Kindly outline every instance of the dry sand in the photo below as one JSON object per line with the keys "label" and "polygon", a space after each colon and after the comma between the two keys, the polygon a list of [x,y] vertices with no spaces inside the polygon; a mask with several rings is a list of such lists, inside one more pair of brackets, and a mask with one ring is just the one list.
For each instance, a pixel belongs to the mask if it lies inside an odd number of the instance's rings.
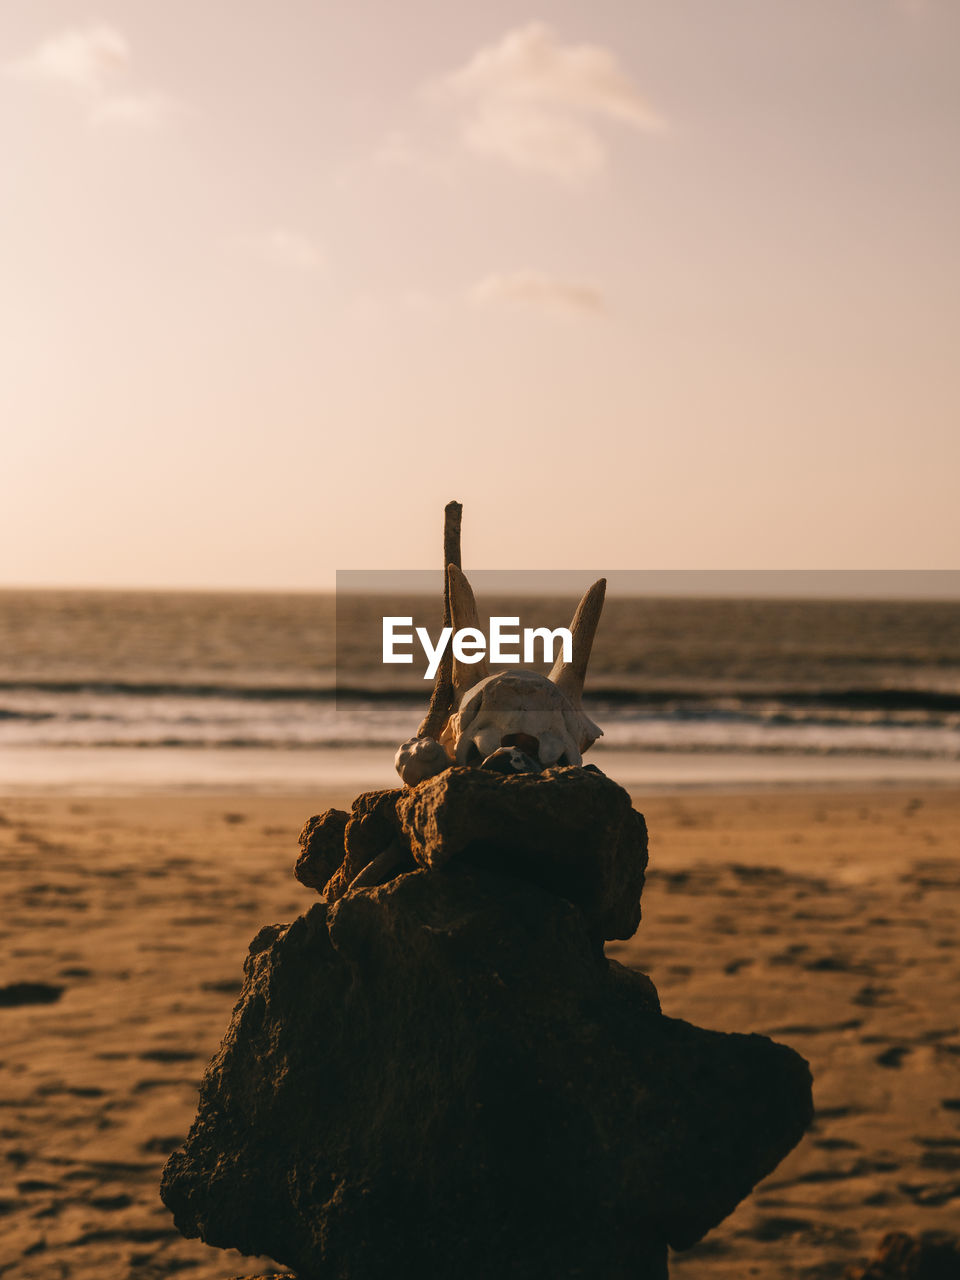
{"label": "dry sand", "polygon": [[[813,1065],[818,1116],[813,1132],[738,1211],[691,1253],[672,1256],[671,1275],[681,1278],[839,1276],[846,1263],[870,1252],[887,1229],[959,1228],[960,1205],[960,797],[955,791],[911,788],[854,792],[766,791],[741,794],[633,795],[651,831],[651,870],[637,938],[607,950],[652,974],[667,1013],[713,1028],[767,1033],[796,1047]],[[50,984],[53,1002],[0,1006],[0,1171],[0,1274],[20,1280],[144,1280],[176,1274],[203,1280],[256,1273],[257,1262],[180,1239],[157,1195],[160,1168],[193,1119],[198,1081],[229,1020],[248,940],[262,923],[290,919],[313,900],[290,876],[303,819],[349,794],[178,795],[86,799],[38,795],[0,799],[0,892],[4,904],[2,984]]]}

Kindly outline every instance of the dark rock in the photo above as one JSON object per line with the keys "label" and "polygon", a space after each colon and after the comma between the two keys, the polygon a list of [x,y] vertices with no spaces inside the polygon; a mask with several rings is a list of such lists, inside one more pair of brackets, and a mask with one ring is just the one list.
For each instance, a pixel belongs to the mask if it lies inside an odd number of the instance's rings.
{"label": "dark rock", "polygon": [[[810,1073],[799,1055],[764,1038],[705,1031],[660,1015],[649,979],[597,958],[580,910],[542,887],[456,861],[443,872],[418,870],[329,904],[320,902],[286,929],[262,929],[245,966],[245,987],[221,1049],[204,1075],[197,1118],[183,1149],[173,1154],[165,1167],[161,1193],[183,1234],[289,1265],[302,1280],[359,1280],[456,1275],[459,1280],[569,1280],[664,1280],[667,1246],[688,1247],[723,1218],[800,1138],[811,1116]],[[538,779],[478,774],[497,789]]]}
{"label": "dark rock", "polygon": [[865,1265],[848,1268],[844,1280],[960,1280],[960,1236],[931,1232],[916,1236],[903,1232],[892,1232],[883,1237],[874,1260]]}
{"label": "dark rock", "polygon": [[322,890],[343,862],[345,847],[344,842],[345,830],[351,815],[342,810],[330,809],[321,814],[311,817],[300,831],[299,841],[301,852],[294,870],[295,877],[306,886]]}
{"label": "dark rock", "polygon": [[345,830],[345,846],[347,857],[360,869],[381,852],[400,831],[400,825],[397,815],[397,801],[403,793],[403,788],[397,788],[364,793],[354,799],[351,815]]}
{"label": "dark rock", "polygon": [[633,810],[628,792],[595,769],[557,766],[535,774],[502,775],[464,767],[454,767],[400,794],[396,808],[415,861],[425,867],[440,868],[456,857],[527,878],[579,905],[591,932],[603,939],[627,939],[634,934],[641,918],[640,902],[647,859],[647,831],[642,815]]}
{"label": "dark rock", "polygon": [[396,804],[403,791],[399,788],[363,793],[354,800],[344,833],[344,851],[341,864],[324,888],[323,896],[326,901],[334,901],[343,895],[360,872],[401,835],[399,820],[397,816]]}

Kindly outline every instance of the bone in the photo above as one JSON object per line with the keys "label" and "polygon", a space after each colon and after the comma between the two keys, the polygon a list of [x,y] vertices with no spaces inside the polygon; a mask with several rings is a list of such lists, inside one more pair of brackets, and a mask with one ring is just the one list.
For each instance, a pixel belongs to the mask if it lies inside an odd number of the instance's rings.
{"label": "bone", "polygon": [[[549,678],[533,671],[513,670],[490,675],[486,656],[474,664],[458,660],[452,646],[446,650],[437,677],[428,713],[417,736],[401,746],[394,761],[404,784],[413,787],[442,771],[452,761],[459,765],[480,763],[503,747],[518,745],[541,765],[581,765],[582,755],[603,733],[582,710],[581,699],[593,641],[603,606],[606,579],[600,579],[590,587],[577,607],[571,624],[572,654],[569,664],[557,659]],[[446,507],[444,548],[446,555],[444,625],[459,631],[469,627],[481,632],[479,612],[471,585],[460,567],[460,505],[452,502]]]}
{"label": "bone", "polygon": [[572,651],[572,660],[569,664],[562,661],[562,652],[553,667],[549,677],[567,696],[576,706],[580,705],[589,660],[596,631],[602,611],[607,579],[601,578],[591,586],[580,601],[571,623]]}
{"label": "bone", "polygon": [[434,776],[450,765],[451,760],[442,746],[434,738],[422,736],[407,740],[399,747],[395,757],[395,767],[402,781],[408,786],[414,786],[426,779]]}
{"label": "bone", "polygon": [[468,690],[450,721],[448,750],[452,750],[457,764],[469,764],[475,758],[485,758],[502,745],[508,746],[519,740],[534,748],[540,765],[564,764],[579,765],[584,751],[601,735],[601,731],[565,693],[539,672],[518,669],[498,673],[488,677]]}
{"label": "bone", "polygon": [[[458,567],[451,563],[447,568],[452,623],[455,632],[468,628],[480,629],[480,619],[473,591],[466,577]],[[466,692],[490,674],[486,656],[474,664],[462,663],[454,654],[452,681],[457,698],[461,699]]]}
{"label": "bone", "polygon": [[497,749],[481,762],[479,768],[485,771],[509,774],[540,772],[541,766],[538,761],[519,748],[511,746],[504,746]]}
{"label": "bone", "polygon": [[360,871],[349,884],[348,891],[354,889],[382,884],[406,861],[406,851],[402,841],[396,839]]}

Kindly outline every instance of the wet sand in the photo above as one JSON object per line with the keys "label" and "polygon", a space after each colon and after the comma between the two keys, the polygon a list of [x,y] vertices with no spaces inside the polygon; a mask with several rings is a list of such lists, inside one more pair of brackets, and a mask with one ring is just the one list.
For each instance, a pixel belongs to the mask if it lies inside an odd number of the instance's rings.
{"label": "wet sand", "polygon": [[[885,1230],[958,1229],[960,1199],[960,795],[953,789],[897,788],[633,794],[651,832],[651,869],[639,934],[607,951],[652,974],[667,1014],[725,1030],[764,1032],[795,1046],[813,1065],[818,1118],[811,1134],[742,1207],[695,1249],[670,1260],[673,1277],[830,1277],[871,1251]],[[314,900],[291,876],[298,829],[307,815],[350,800],[354,787],[333,793],[145,795],[88,798],[36,793],[0,798],[0,897],[4,903],[0,1022],[0,1275],[23,1280],[183,1277],[218,1280],[271,1268],[179,1237],[157,1194],[160,1168],[194,1117],[198,1080],[229,1021],[248,941],[263,923],[291,919]]]}

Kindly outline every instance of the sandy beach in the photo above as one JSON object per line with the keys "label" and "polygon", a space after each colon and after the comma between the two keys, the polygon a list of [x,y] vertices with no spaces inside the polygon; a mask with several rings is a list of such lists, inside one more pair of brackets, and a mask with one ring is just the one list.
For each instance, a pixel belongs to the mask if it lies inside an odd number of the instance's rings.
{"label": "sandy beach", "polygon": [[[610,945],[607,953],[652,975],[668,1014],[722,1030],[765,1033],[796,1047],[812,1064],[818,1115],[813,1131],[746,1203],[692,1252],[672,1255],[671,1274],[678,1277],[831,1277],[872,1251],[886,1230],[956,1229],[960,1204],[960,1017],[955,1006],[960,967],[960,797],[954,789],[903,785],[886,789],[764,789],[632,796],[650,825],[651,860],[643,923],[633,941]],[[248,941],[263,923],[290,920],[313,900],[291,876],[301,822],[330,805],[347,806],[356,788],[281,794],[161,793],[82,797],[30,792],[0,798],[1,893],[4,900],[0,1149],[1,1275],[33,1280],[184,1275],[203,1280],[255,1274],[259,1263],[179,1238],[157,1194],[160,1169],[193,1120],[199,1078],[228,1024]]]}

